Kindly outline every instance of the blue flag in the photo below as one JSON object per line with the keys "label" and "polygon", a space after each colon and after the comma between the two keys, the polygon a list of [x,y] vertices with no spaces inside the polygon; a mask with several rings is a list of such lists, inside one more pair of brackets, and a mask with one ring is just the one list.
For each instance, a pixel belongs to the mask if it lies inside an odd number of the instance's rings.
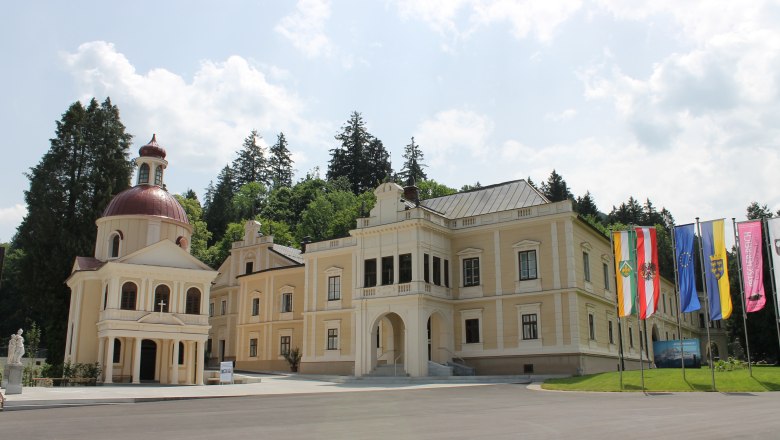
{"label": "blue flag", "polygon": [[689,224],[674,227],[675,251],[675,257],[677,261],[678,277],[680,296],[680,302],[681,312],[687,313],[702,309],[701,308],[696,289],[693,246],[694,240],[694,224]]}

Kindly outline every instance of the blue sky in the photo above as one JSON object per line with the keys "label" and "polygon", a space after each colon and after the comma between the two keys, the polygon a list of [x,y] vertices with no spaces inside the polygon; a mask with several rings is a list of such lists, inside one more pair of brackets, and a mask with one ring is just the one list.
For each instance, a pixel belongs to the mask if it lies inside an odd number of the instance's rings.
{"label": "blue sky", "polygon": [[29,186],[24,174],[47,151],[57,121],[72,101],[111,97],[134,140],[133,154],[156,133],[170,161],[166,182],[171,193],[192,188],[199,194],[233,156],[251,130],[257,128],[269,145],[282,130],[289,140],[299,178],[318,166],[324,176],[335,135],[354,109],[362,112],[370,132],[385,142],[396,170],[402,165],[402,149],[413,135],[424,151],[429,177],[453,187],[479,182],[489,184],[530,176],[538,184],[555,168],[578,196],[589,190],[604,212],[633,195],[667,207],[679,223],[719,217],[743,219],[746,205],[755,200],[780,209],[777,173],[780,159],[780,5],[759,1],[561,1],[460,0],[340,1],[304,0],[297,2],[181,1],[153,2],[13,2],[5,6],[6,25],[0,30],[2,100],[0,104],[4,156],[0,184],[0,242],[9,240],[25,213],[23,190]]}

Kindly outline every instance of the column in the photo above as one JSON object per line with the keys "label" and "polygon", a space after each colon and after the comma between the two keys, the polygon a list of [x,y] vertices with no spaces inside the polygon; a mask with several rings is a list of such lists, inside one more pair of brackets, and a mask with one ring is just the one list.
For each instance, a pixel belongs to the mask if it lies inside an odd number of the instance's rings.
{"label": "column", "polygon": [[107,338],[98,337],[98,361],[103,371],[105,377],[106,371],[106,365],[104,354],[105,356],[105,345]]}
{"label": "column", "polygon": [[193,358],[192,341],[184,341],[185,349],[185,369],[186,379],[185,384],[193,384]]}
{"label": "column", "polygon": [[196,372],[195,385],[203,385],[204,366],[204,362],[205,342],[203,341],[196,342],[197,347],[196,362]]}
{"label": "column", "polygon": [[171,378],[171,383],[178,386],[179,380],[179,365],[178,361],[179,357],[179,341],[174,339],[173,341],[172,339],[173,349],[172,371]]}
{"label": "column", "polygon": [[134,352],[133,359],[132,382],[134,384],[140,384],[140,363],[142,338],[134,338]]}

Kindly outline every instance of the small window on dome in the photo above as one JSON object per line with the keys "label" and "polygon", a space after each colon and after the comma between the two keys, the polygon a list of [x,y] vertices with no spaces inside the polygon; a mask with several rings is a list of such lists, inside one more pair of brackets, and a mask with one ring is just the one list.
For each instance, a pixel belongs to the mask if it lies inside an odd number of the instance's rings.
{"label": "small window on dome", "polygon": [[162,166],[158,165],[156,168],[155,173],[155,179],[154,181],[155,185],[162,186],[163,170]]}
{"label": "small window on dome", "polygon": [[117,230],[112,232],[109,238],[109,247],[108,252],[109,258],[117,258],[120,256],[121,244],[122,238],[123,240],[122,231]]}
{"label": "small window on dome", "polygon": [[145,163],[144,163],[140,166],[139,171],[138,180],[138,184],[148,184],[149,182],[149,165]]}

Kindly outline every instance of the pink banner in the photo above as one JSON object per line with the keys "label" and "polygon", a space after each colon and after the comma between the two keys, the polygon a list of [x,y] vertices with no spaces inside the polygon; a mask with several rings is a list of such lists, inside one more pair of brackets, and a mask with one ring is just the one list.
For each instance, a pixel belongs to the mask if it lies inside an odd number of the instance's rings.
{"label": "pink banner", "polygon": [[761,310],[764,306],[766,301],[763,282],[762,245],[761,224],[761,220],[738,223],[737,226],[739,239],[740,259],[742,268],[743,288],[746,303],[745,306],[747,312],[755,312]]}

